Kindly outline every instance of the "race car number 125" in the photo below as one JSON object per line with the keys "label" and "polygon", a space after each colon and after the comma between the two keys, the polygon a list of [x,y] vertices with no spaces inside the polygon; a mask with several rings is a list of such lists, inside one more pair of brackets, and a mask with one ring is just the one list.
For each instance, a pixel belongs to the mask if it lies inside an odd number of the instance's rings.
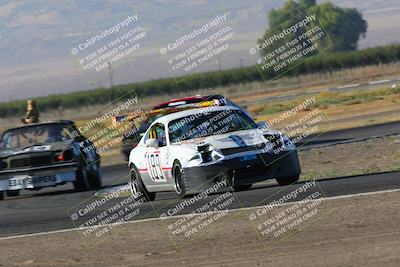
{"label": "race car number 125", "polygon": [[147,154],[145,155],[146,165],[148,166],[149,174],[151,178],[154,182],[165,182],[166,180],[162,171],[161,163],[160,158],[160,154],[156,153],[157,154]]}

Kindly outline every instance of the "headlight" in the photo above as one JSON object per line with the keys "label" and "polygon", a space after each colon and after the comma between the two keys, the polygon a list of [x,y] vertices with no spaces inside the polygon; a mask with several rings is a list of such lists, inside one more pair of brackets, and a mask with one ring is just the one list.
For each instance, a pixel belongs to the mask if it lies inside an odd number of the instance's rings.
{"label": "headlight", "polygon": [[206,163],[212,161],[212,152],[214,149],[211,144],[208,144],[204,145],[198,146],[198,152],[200,153],[203,163]]}
{"label": "headlight", "polygon": [[212,145],[208,144],[204,145],[202,145],[197,147],[198,151],[198,152],[202,153],[211,152],[214,148],[213,149]]}

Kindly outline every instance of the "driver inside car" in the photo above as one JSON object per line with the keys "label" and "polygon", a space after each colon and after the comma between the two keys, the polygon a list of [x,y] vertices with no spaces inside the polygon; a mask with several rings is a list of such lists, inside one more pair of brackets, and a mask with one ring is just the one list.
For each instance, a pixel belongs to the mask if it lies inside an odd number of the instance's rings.
{"label": "driver inside car", "polygon": [[160,126],[156,127],[156,136],[159,143],[160,148],[161,147],[166,145],[167,144],[166,141],[166,135],[164,127]]}

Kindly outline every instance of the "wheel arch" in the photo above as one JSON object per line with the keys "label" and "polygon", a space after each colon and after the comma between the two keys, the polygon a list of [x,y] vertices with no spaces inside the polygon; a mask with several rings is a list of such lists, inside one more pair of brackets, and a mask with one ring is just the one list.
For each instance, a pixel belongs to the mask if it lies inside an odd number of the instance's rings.
{"label": "wheel arch", "polygon": [[131,169],[134,167],[137,168],[133,162],[129,162],[128,166],[130,170]]}

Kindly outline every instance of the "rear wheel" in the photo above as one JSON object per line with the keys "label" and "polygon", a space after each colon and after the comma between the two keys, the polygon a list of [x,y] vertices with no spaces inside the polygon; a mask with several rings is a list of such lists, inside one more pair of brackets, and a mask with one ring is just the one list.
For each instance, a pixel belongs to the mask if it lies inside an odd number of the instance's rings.
{"label": "rear wheel", "polygon": [[4,199],[4,192],[2,191],[0,191],[0,201]]}
{"label": "rear wheel", "polygon": [[20,190],[7,190],[6,193],[7,196],[10,197],[14,197],[19,196],[20,192]]}
{"label": "rear wheel", "polygon": [[85,168],[81,166],[76,172],[76,181],[74,182],[73,183],[75,191],[80,192],[84,191],[88,191],[90,188],[88,181],[88,177],[87,172]]}
{"label": "rear wheel", "polygon": [[299,180],[299,175],[292,177],[280,178],[276,178],[276,182],[277,181],[279,185],[289,185],[293,183],[294,183]]}
{"label": "rear wheel", "polygon": [[92,169],[88,178],[89,178],[88,181],[91,189],[92,189],[96,190],[101,189],[102,185],[101,175],[100,168],[99,164],[96,163],[92,168]]}
{"label": "rear wheel", "polygon": [[130,188],[132,195],[135,199],[139,199],[142,197],[144,197],[146,201],[154,201],[156,194],[155,192],[149,192],[146,188],[136,167],[133,166],[131,169],[130,181]]}

